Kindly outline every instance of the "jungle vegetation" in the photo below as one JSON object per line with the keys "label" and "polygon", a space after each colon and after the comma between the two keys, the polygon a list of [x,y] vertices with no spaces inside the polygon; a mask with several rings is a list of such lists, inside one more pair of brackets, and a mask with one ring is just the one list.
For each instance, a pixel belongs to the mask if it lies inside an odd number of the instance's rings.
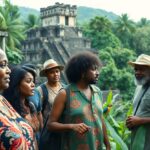
{"label": "jungle vegetation", "polygon": [[[91,40],[92,48],[94,48],[96,53],[97,53],[103,64],[98,85],[102,90],[110,90],[108,97],[105,101],[104,106],[107,110],[105,114],[105,118],[109,133],[111,144],[114,150],[127,150],[130,142],[129,138],[130,132],[125,125],[125,120],[127,116],[131,114],[132,110],[131,100],[133,96],[135,87],[134,82],[134,77],[132,68],[126,63],[130,60],[135,60],[137,56],[143,53],[150,55],[150,21],[145,18],[141,18],[141,20],[137,22],[130,19],[127,14],[122,14],[122,15],[111,20],[104,16],[95,16],[88,21],[78,23],[78,26],[82,29],[84,36]],[[6,39],[6,52],[8,56],[10,63],[16,64],[20,63],[23,57],[21,50],[21,41],[26,38],[25,31],[41,26],[39,16],[32,13],[27,15],[25,21],[23,21],[18,7],[13,5],[8,1],[6,0],[4,7],[0,6],[0,30],[7,31],[8,35]],[[120,91],[120,100],[116,101],[116,100],[111,91],[116,89]]]}

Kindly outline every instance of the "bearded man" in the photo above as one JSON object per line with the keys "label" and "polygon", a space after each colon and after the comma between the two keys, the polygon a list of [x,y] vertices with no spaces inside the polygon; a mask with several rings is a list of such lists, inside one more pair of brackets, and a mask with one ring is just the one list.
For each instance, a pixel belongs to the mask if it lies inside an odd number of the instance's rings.
{"label": "bearded man", "polygon": [[128,117],[126,121],[127,128],[128,127],[131,131],[131,150],[150,150],[150,143],[149,145],[150,139],[150,57],[149,55],[141,54],[134,63],[130,61],[129,64],[134,68],[135,78],[135,83],[137,87],[135,93],[133,101],[133,115]]}

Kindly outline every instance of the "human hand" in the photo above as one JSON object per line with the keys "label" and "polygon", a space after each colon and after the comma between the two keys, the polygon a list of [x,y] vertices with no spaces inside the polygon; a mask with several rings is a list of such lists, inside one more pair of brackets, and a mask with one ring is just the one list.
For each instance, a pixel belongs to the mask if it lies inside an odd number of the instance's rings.
{"label": "human hand", "polygon": [[72,124],[72,129],[76,132],[81,133],[79,134],[83,134],[92,128],[83,123],[78,123],[80,124]]}
{"label": "human hand", "polygon": [[126,121],[126,126],[130,129],[141,124],[142,124],[142,119],[140,117],[134,116],[129,116]]}

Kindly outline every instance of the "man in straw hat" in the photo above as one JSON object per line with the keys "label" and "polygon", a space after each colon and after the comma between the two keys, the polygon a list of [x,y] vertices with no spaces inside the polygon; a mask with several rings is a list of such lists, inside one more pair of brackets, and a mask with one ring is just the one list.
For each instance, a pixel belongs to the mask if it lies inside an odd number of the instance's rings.
{"label": "man in straw hat", "polygon": [[129,64],[130,65],[134,68],[135,78],[135,83],[137,87],[135,93],[133,101],[133,115],[128,117],[126,121],[126,123],[127,127],[131,130],[132,134],[131,135],[131,150],[150,150],[150,143],[149,145],[150,139],[150,57],[149,55],[141,54],[137,59],[135,62],[130,61]]}
{"label": "man in straw hat", "polygon": [[37,88],[40,93],[40,97],[42,102],[42,109],[43,119],[45,123],[46,118],[50,111],[53,103],[54,101],[54,99],[60,90],[61,89],[63,88],[64,84],[63,85],[60,81],[60,72],[63,70],[64,66],[58,64],[55,60],[51,59],[48,60],[44,62],[46,63],[43,64],[43,68],[40,72],[40,76],[42,77],[46,77],[47,79],[47,81],[39,86]]}

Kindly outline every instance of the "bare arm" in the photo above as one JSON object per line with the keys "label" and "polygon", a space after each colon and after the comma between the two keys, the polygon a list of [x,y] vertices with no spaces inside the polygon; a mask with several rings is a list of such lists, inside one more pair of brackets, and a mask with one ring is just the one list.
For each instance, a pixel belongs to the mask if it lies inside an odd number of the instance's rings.
{"label": "bare arm", "polygon": [[49,130],[56,131],[60,131],[73,130],[77,132],[82,134],[86,132],[89,128],[86,124],[82,123],[76,124],[65,124],[58,122],[58,121],[64,110],[66,102],[66,98],[67,98],[66,92],[65,90],[61,90],[57,96],[56,97],[54,101],[54,102],[50,115],[48,120],[48,124],[47,126]]}
{"label": "bare arm", "polygon": [[48,124],[47,126],[49,130],[59,131],[63,131],[66,130],[71,129],[71,125],[69,124],[63,124],[58,122],[59,119],[63,112],[65,106],[66,100],[66,94],[65,90],[62,90],[56,97],[54,101],[54,102],[50,115],[49,114]]}
{"label": "bare arm", "polygon": [[102,117],[102,124],[104,137],[104,143],[106,147],[106,150],[110,150],[111,149],[109,141],[107,134],[106,126],[104,122],[104,119]]}

